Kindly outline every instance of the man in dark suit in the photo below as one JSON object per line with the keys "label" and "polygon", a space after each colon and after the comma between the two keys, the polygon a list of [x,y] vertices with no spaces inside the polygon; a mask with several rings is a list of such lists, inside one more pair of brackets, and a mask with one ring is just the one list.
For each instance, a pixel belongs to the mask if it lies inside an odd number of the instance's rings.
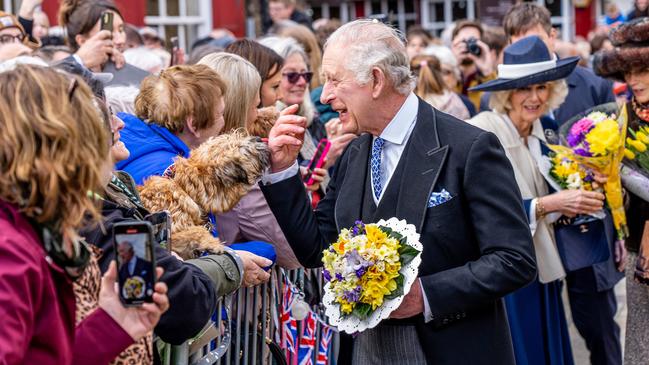
{"label": "man in dark suit", "polygon": [[307,267],[321,267],[322,251],[334,241],[341,229],[351,227],[359,219],[367,223],[396,216],[417,227],[424,248],[418,278],[390,319],[358,335],[354,341],[352,360],[353,364],[514,364],[514,357],[502,297],[535,279],[536,267],[529,227],[511,166],[496,137],[434,109],[413,94],[413,82],[404,45],[397,31],[379,22],[358,20],[342,26],[326,42],[322,69],[326,79],[321,100],[338,112],[345,132],[364,133],[350,144],[338,161],[327,194],[313,213],[307,198],[295,162],[304,132],[304,119],[290,114],[297,110],[296,105],[287,109],[270,133],[271,173],[262,179],[262,191],[300,262]]}
{"label": "man in dark suit", "polygon": [[118,244],[119,267],[118,270],[119,273],[118,278],[119,283],[123,286],[125,281],[132,277],[139,277],[143,279],[145,283],[145,287],[142,288],[141,296],[137,296],[132,292],[132,298],[127,299],[138,299],[146,295],[146,292],[153,289],[153,268],[150,262],[142,259],[136,255],[133,248],[133,244],[129,241],[123,241]]}
{"label": "man in dark suit", "polygon": [[[624,276],[616,266],[624,263],[623,254],[615,255],[625,249],[623,241],[615,242],[614,226],[607,226],[611,254],[608,260],[589,267],[567,273],[566,279],[572,318],[579,332],[584,339],[589,350],[591,363],[595,365],[605,364],[612,365],[622,364],[622,356],[619,327],[614,320],[617,306],[614,290],[615,284]],[[578,66],[566,79],[569,90],[566,99],[563,104],[552,112],[552,116],[559,125],[578,114],[592,107],[614,101],[611,82],[597,76],[589,69]],[[512,43],[527,36],[535,35],[543,39],[550,51],[554,53],[554,44],[557,34],[551,23],[550,14],[547,9],[534,3],[520,3],[511,8],[502,20],[506,34]]]}

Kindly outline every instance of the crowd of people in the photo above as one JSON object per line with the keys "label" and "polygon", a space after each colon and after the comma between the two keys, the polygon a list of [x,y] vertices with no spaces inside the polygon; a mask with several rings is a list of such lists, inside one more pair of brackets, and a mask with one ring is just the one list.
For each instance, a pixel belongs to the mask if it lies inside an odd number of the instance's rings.
{"label": "crowd of people", "polygon": [[[649,3],[638,0],[627,17],[611,3],[604,22],[586,39],[562,42],[547,9],[529,1],[511,6],[499,27],[488,27],[475,20],[460,20],[437,37],[415,25],[405,35],[376,20],[357,20],[343,25],[335,19],[310,20],[291,0],[270,0],[264,37],[238,39],[226,29],[216,29],[186,50],[167,49],[155,30],[127,24],[114,0],[62,0],[57,18],[65,36],[51,34],[39,0],[24,0],[17,15],[0,12],[0,315],[0,364],[149,364],[161,361],[153,337],[176,346],[196,336],[213,317],[220,297],[268,282],[273,265],[288,270],[321,266],[322,251],[335,241],[340,229],[395,216],[416,224],[424,247],[418,280],[386,322],[356,336],[340,335],[339,364],[436,364],[574,364],[565,307],[588,348],[592,364],[644,364],[649,357],[649,288],[633,278],[649,210],[649,203],[631,192],[624,192],[629,232],[625,240],[617,236],[605,195],[598,191],[552,189],[539,164],[568,120],[597,106],[613,102],[629,111],[629,127],[636,131],[649,122]],[[143,222],[161,208],[170,211],[172,244],[154,243],[152,254],[157,267],[151,302],[138,306],[124,306],[115,258],[127,255],[114,239],[113,229],[123,223]],[[557,247],[578,244],[607,247],[607,259],[575,270]],[[619,305],[613,288],[626,275],[627,322],[624,349],[615,317]],[[576,225],[572,217],[602,212],[605,216]],[[329,141],[326,158],[319,162],[322,140]],[[102,27],[102,17],[112,14],[112,30]],[[432,198],[443,191],[450,197],[441,203]],[[596,174],[596,183],[605,184],[609,176]]]}

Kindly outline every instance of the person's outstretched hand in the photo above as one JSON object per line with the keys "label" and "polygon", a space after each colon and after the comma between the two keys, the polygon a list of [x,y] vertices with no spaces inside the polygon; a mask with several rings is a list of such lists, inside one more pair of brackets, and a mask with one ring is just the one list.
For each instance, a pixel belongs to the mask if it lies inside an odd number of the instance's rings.
{"label": "person's outstretched hand", "polygon": [[[167,295],[167,287],[165,283],[161,282],[157,282],[154,287],[153,303],[145,303],[140,306],[134,307],[125,307],[118,296],[117,275],[116,263],[112,260],[107,271],[102,278],[101,287],[99,295],[99,306],[109,315],[136,341],[143,337],[152,331],[157,324],[162,314],[168,310],[169,306],[169,301]],[[158,267],[156,270],[158,279],[162,275],[163,269]]]}
{"label": "person's outstretched hand", "polygon": [[290,167],[296,160],[302,145],[305,131],[306,118],[294,115],[298,109],[298,105],[291,105],[282,111],[279,118],[269,133],[268,144],[271,154],[271,172],[280,172]]}
{"label": "person's outstretched hand", "polygon": [[235,250],[243,262],[244,270],[244,277],[242,285],[248,287],[258,285],[269,280],[271,274],[263,269],[271,265],[272,261],[268,259],[243,250]]}

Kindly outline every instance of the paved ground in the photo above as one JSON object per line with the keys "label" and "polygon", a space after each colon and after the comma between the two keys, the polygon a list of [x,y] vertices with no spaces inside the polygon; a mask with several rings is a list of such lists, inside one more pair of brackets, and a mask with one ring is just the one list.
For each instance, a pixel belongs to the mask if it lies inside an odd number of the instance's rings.
{"label": "paved ground", "polygon": [[[588,351],[583,340],[572,322],[570,312],[566,291],[564,286],[563,300],[566,314],[568,321],[574,359],[576,365],[586,365],[590,364]],[[615,288],[616,295],[618,304],[618,308],[616,316],[616,320],[621,330],[621,339],[623,345],[624,343],[626,324],[627,307],[626,306],[626,288],[625,279],[622,279]]]}

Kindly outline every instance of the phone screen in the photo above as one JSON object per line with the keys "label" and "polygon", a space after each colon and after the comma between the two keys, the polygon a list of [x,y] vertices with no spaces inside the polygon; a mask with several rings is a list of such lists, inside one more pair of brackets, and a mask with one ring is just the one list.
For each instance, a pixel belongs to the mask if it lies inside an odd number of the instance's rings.
{"label": "phone screen", "polygon": [[155,281],[155,265],[152,248],[151,235],[149,232],[142,232],[136,228],[132,228],[133,232],[129,232],[128,226],[126,229],[127,232],[114,234],[118,274],[119,290],[119,294],[124,304],[129,305],[134,305],[141,304],[145,302],[152,302],[153,288]]}
{"label": "phone screen", "polygon": [[156,242],[169,251],[171,251],[171,217],[169,211],[162,211],[147,215],[144,219],[152,224],[153,228],[153,234],[155,242]]}
{"label": "phone screen", "polygon": [[114,14],[111,12],[107,11],[103,13],[102,12],[101,21],[101,30],[107,30],[111,32],[112,34],[113,28],[113,20]]}

